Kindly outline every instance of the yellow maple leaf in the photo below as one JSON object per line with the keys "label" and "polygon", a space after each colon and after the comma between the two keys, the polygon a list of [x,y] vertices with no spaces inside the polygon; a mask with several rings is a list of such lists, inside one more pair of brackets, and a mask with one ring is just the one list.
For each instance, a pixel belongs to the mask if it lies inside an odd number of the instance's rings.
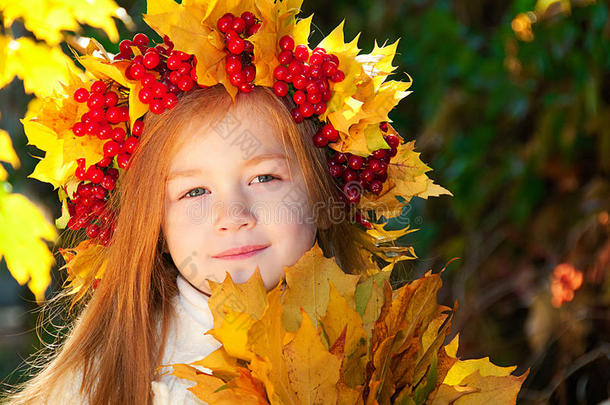
{"label": "yellow maple leaf", "polygon": [[2,86],[9,82],[16,76],[23,80],[24,88],[27,93],[33,93],[37,96],[43,97],[52,95],[54,91],[61,90],[61,83],[68,83],[70,75],[78,71],[71,59],[61,51],[60,47],[51,47],[43,43],[38,43],[29,38],[24,37],[16,39],[5,37],[0,40],[3,61],[0,65],[0,85]]}
{"label": "yellow maple leaf", "polygon": [[9,194],[0,189],[0,259],[3,255],[8,268],[11,274],[20,285],[28,284],[29,288],[34,294],[38,303],[44,301],[44,293],[51,281],[50,270],[55,261],[53,256],[43,239],[54,242],[58,239],[55,227],[47,221],[40,209],[23,195],[19,194]]}
{"label": "yellow maple leaf", "polygon": [[320,316],[325,314],[329,299],[330,288],[328,280],[332,281],[335,286],[349,301],[351,306],[355,307],[353,296],[354,290],[360,276],[345,274],[332,258],[325,258],[319,246],[316,242],[312,248],[302,256],[298,262],[291,267],[291,271],[286,273],[286,282],[287,286],[283,296],[282,303],[284,309],[283,318],[283,325],[289,333],[297,330],[301,322],[301,306],[315,323]]}
{"label": "yellow maple leaf", "polygon": [[[20,161],[13,148],[11,139],[9,134],[5,130],[0,129],[0,162],[6,162],[10,164],[13,168],[20,168]],[[4,168],[0,164],[0,181],[7,180],[8,174]]]}
{"label": "yellow maple leaf", "polygon": [[95,0],[83,1],[61,0],[31,0],[26,2],[20,1],[0,0],[0,12],[2,12],[4,26],[10,27],[15,19],[21,19],[27,29],[33,33],[38,38],[53,46],[59,44],[63,38],[62,31],[73,31],[78,32],[82,23],[104,30],[112,42],[117,42],[119,38],[118,32],[112,17],[118,17],[127,23],[131,21],[123,8],[119,7],[113,0]]}

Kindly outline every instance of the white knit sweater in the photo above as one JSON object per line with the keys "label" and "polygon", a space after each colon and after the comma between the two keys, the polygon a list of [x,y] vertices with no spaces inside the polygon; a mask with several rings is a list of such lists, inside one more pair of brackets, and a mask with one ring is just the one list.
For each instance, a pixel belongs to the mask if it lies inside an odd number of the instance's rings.
{"label": "white knit sweater", "polygon": [[[175,363],[190,363],[201,359],[220,347],[221,343],[209,335],[203,334],[213,327],[213,318],[208,305],[208,297],[197,290],[182,277],[178,275],[177,282],[179,293],[173,300],[172,304],[175,309],[176,317],[170,320],[169,333],[161,365],[167,365]],[[187,389],[196,383],[170,375],[172,371],[171,367],[166,367],[160,370],[162,375],[160,379],[152,382],[151,388],[154,396],[153,405],[183,404],[188,405],[207,405],[207,403],[199,399]],[[84,400],[79,393],[79,388],[81,381],[81,374],[66,376],[67,384],[58,384],[48,392],[48,397],[44,403],[48,405],[55,405],[78,404],[87,405],[88,401]],[[199,370],[210,373],[209,369],[197,366]]]}

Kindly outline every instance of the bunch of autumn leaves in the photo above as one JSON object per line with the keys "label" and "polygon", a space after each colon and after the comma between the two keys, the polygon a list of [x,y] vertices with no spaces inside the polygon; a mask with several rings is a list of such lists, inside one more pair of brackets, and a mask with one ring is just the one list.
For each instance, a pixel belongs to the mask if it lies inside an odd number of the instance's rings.
{"label": "bunch of autumn leaves", "polygon": [[[222,283],[211,282],[212,295],[208,302],[214,318],[214,327],[207,332],[224,345],[202,360],[189,364],[172,364],[174,375],[197,383],[188,389],[205,402],[216,404],[445,404],[515,403],[517,394],[528,372],[518,377],[510,374],[517,367],[498,367],[487,359],[461,360],[457,358],[458,335],[447,346],[443,343],[449,333],[453,309],[437,304],[436,295],[442,284],[440,274],[427,273],[422,277],[393,291],[388,283],[390,272],[387,268],[371,276],[346,275],[332,259],[326,258],[317,244],[294,265],[286,268],[286,282],[267,292],[258,271],[244,284],[234,284],[229,274]],[[212,371],[209,375],[192,366],[202,366]]]}

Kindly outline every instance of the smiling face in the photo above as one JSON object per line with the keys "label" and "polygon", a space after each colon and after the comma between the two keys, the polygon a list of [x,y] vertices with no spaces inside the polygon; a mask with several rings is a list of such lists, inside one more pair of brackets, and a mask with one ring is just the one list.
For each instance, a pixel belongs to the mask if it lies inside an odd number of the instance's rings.
{"label": "smiling face", "polygon": [[[237,284],[248,280],[258,266],[267,291],[276,286],[284,274],[283,268],[295,263],[315,243],[316,229],[302,174],[292,154],[286,151],[280,138],[260,112],[244,103],[237,103],[227,114],[219,126],[198,117],[183,129],[185,142],[179,146],[170,162],[165,199],[165,212],[162,228],[169,252],[180,273],[199,290],[210,295],[208,279],[222,283],[227,271]],[[220,257],[226,250],[245,247],[256,251],[245,254]],[[236,125],[223,125],[234,121]]]}

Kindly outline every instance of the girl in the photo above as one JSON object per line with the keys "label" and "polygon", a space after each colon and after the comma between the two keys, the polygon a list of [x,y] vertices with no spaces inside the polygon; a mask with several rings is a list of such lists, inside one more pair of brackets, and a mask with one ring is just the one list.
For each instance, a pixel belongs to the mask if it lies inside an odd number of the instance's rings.
{"label": "girl", "polygon": [[267,87],[255,87],[252,92],[238,94],[234,103],[222,84],[185,93],[176,107],[160,115],[147,114],[139,145],[112,201],[119,214],[112,242],[95,262],[96,267],[108,260],[102,281],[76,318],[65,340],[38,374],[26,384],[23,390],[9,398],[7,404],[85,404],[202,404],[187,388],[190,382],[156,371],[159,365],[199,360],[219,347],[219,343],[205,332],[212,327],[212,316],[206,302],[211,292],[207,280],[222,281],[228,272],[237,283],[247,280],[258,266],[267,289],[273,288],[282,279],[284,266],[293,265],[317,240],[327,256],[333,256],[346,272],[363,267],[348,219],[330,215],[332,201],[340,201],[337,188],[327,172],[325,152],[310,142],[317,128],[307,121],[298,124],[291,118],[292,100],[278,97]]}

